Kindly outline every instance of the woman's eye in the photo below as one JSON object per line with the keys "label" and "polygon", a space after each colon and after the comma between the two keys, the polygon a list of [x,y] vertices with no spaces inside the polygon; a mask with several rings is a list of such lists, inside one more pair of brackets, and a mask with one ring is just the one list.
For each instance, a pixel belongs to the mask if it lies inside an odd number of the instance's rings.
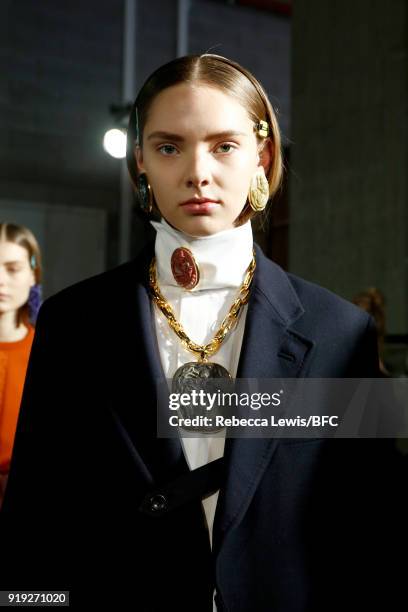
{"label": "woman's eye", "polygon": [[161,146],[157,149],[161,152],[166,156],[169,156],[173,154],[176,150],[176,149],[173,145],[167,144]]}
{"label": "woman's eye", "polygon": [[231,152],[231,149],[235,149],[235,146],[229,143],[224,143],[218,146],[217,149],[222,149],[221,152],[223,153],[227,153]]}

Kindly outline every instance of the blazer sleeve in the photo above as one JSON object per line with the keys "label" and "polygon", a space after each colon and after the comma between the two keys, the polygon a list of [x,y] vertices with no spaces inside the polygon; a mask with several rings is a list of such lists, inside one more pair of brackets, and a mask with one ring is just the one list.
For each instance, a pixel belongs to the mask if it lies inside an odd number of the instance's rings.
{"label": "blazer sleeve", "polygon": [[39,313],[25,381],[7,487],[0,515],[0,585],[2,590],[69,590],[67,550],[67,525],[62,524],[68,519],[69,505],[69,458],[72,451],[69,447],[69,390],[65,382],[64,343],[62,336],[63,325],[58,323],[53,308],[53,297],[43,303]]}

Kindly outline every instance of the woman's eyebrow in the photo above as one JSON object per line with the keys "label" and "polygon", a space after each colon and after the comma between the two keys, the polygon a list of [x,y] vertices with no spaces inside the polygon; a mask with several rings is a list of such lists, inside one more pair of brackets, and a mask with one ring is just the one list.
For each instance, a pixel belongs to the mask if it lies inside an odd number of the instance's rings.
{"label": "woman's eyebrow", "polygon": [[[183,136],[176,134],[163,131],[157,131],[152,133],[148,136],[147,140],[158,139],[164,139],[171,140],[175,142],[185,142],[185,138]],[[235,130],[228,130],[226,131],[220,132],[207,135],[204,140],[207,141],[213,140],[217,138],[225,138],[237,136],[248,136],[244,132],[240,132]]]}

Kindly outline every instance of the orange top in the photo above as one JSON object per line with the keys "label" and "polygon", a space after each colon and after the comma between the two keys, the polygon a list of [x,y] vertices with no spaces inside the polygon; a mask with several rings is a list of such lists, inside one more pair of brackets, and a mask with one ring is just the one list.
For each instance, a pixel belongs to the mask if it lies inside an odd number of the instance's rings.
{"label": "orange top", "polygon": [[9,468],[18,418],[28,361],[34,336],[34,327],[28,324],[28,334],[21,340],[13,342],[0,342],[0,472],[7,472]]}

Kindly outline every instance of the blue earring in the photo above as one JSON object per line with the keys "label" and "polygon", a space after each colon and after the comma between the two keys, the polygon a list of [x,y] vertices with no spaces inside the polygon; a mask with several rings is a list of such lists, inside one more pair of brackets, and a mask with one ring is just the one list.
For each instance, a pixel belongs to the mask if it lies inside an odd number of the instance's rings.
{"label": "blue earring", "polygon": [[29,317],[30,323],[34,325],[36,321],[42,302],[42,289],[41,284],[36,284],[30,288],[30,291],[28,301]]}
{"label": "blue earring", "polygon": [[[42,302],[42,288],[41,284],[34,284],[30,289],[28,301],[29,319],[31,324],[35,325],[36,321]],[[35,269],[37,267],[36,258],[34,254],[30,257],[30,264],[32,269]]]}

